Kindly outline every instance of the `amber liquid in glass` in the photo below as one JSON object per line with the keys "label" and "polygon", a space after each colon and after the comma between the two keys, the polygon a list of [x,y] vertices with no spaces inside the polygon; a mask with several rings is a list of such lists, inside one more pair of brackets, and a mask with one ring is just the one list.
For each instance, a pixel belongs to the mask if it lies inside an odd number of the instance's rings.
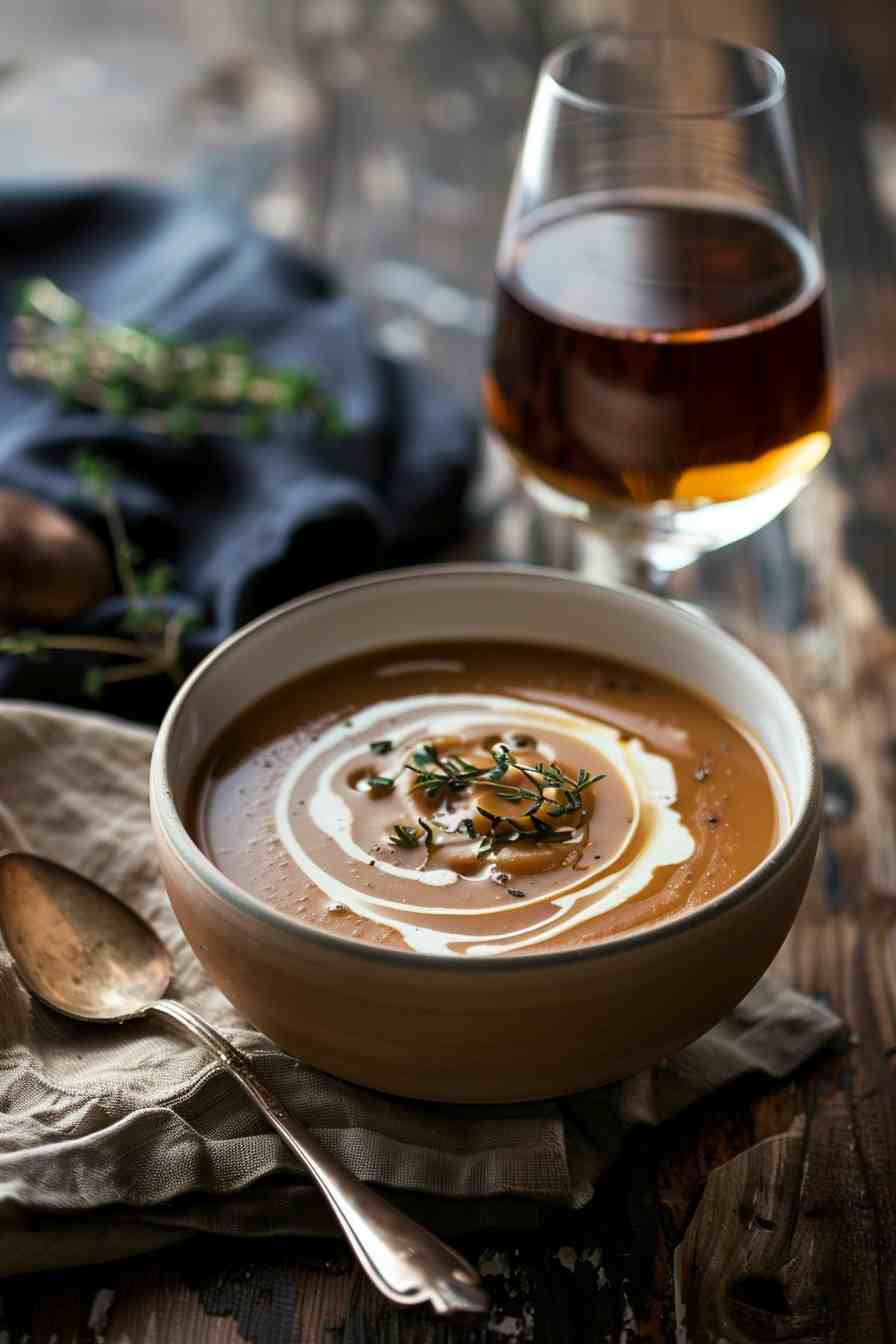
{"label": "amber liquid in glass", "polygon": [[516,239],[505,265],[499,266],[496,315],[483,397],[490,426],[525,468],[562,493],[590,502],[678,502],[685,506],[741,498],[790,476],[807,474],[827,452],[830,403],[822,306],[823,276],[816,250],[792,225],[769,213],[657,197],[615,196],[561,203],[539,213]]}

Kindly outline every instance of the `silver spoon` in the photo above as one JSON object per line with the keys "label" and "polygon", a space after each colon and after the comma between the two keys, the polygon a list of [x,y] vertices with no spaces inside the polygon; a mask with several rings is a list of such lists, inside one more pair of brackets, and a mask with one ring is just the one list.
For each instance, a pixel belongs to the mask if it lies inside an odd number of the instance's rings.
{"label": "silver spoon", "polygon": [[32,993],[50,1008],[69,1017],[90,1022],[122,1022],[154,1013],[170,1019],[205,1046],[239,1083],[294,1154],[299,1157],[329,1203],[361,1265],[376,1287],[393,1302],[408,1305],[428,1301],[440,1316],[487,1312],[490,1303],[475,1271],[463,1258],[397,1209],[344,1168],[303,1124],[293,1118],[259,1080],[250,1060],[191,1009],[164,998],[172,977],[171,956],[150,927],[109,892],[74,872],[47,859],[22,853],[0,854],[0,930],[20,976]]}

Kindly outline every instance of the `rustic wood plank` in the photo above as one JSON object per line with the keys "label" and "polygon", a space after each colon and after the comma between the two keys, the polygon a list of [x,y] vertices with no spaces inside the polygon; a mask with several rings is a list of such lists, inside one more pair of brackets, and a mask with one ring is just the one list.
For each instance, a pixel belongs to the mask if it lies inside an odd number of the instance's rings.
{"label": "rustic wood plank", "polygon": [[[837,1232],[846,1210],[829,1204],[823,1210],[804,1201],[803,1188],[807,1174],[805,1137],[798,1132],[766,1140],[711,1172],[702,1202],[681,1247],[682,1275],[687,1286],[684,1319],[689,1337],[697,1344],[720,1337],[744,1340],[776,1338],[815,1341],[841,1339],[838,1303],[845,1293],[838,1261]],[[713,1293],[699,1293],[699,1283],[712,1282]]]}
{"label": "rustic wood plank", "polygon": [[[786,518],[747,545],[756,566],[756,599],[739,605],[740,633],[781,673],[806,708],[839,785],[829,796],[829,821],[817,877],[781,962],[796,983],[829,999],[856,1033],[848,1058],[811,1077],[802,1102],[802,1131],[743,1155],[710,1177],[706,1195],[688,1237],[682,1258],[689,1331],[699,1340],[734,1332],[732,1338],[891,1339],[896,1319],[896,1223],[893,1216],[896,1172],[892,1071],[894,992],[894,865],[892,760],[888,753],[893,719],[892,567],[884,558],[891,546],[894,495],[879,487],[887,466],[876,422],[881,410],[875,379],[892,378],[892,347],[884,333],[893,320],[879,278],[893,274],[893,251],[864,142],[868,103],[863,74],[830,36],[839,7],[831,6],[831,29],[797,9],[779,12],[779,38],[802,56],[792,87],[822,206],[822,228],[832,286],[836,357],[841,379],[841,406],[832,461]],[[762,1190],[763,1213],[730,1218],[744,1191]],[[837,115],[818,123],[821,98],[837,98]],[[716,1292],[721,1271],[741,1287],[727,1297]],[[719,583],[724,553],[706,565]],[[776,574],[784,580],[784,598],[769,595]]]}

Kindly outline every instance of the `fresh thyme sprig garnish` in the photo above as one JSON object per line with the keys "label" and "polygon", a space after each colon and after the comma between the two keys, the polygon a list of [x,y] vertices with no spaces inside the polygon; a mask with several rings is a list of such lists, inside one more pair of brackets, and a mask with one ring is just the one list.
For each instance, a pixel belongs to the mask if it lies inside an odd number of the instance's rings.
{"label": "fresh thyme sprig garnish", "polygon": [[62,399],[135,421],[139,427],[178,439],[190,439],[201,433],[238,433],[247,438],[258,438],[269,432],[278,418],[302,415],[327,436],[346,431],[337,404],[324,390],[318,378],[307,370],[280,370],[263,366],[253,355],[247,342],[231,336],[207,345],[165,337],[141,327],[97,323],[81,304],[46,278],[35,278],[24,284],[11,326],[9,366],[13,376],[49,383]]}
{"label": "fresh thyme sprig garnish", "polygon": [[[417,748],[403,767],[417,776],[410,792],[422,791],[432,802],[444,793],[462,795],[475,783],[491,788],[499,800],[530,803],[522,815],[531,822],[531,830],[520,826],[520,818],[498,814],[478,805],[476,810],[489,824],[488,830],[481,835],[471,818],[463,819],[453,833],[463,832],[472,840],[477,840],[476,856],[486,856],[502,845],[525,841],[540,843],[561,843],[573,839],[576,833],[573,829],[552,827],[538,812],[556,818],[582,811],[582,791],[603,779],[605,775],[580,768],[574,780],[553,763],[521,764],[503,742],[491,747],[492,765],[479,767],[456,755],[442,757],[432,744],[426,743]],[[397,825],[389,838],[391,843],[404,848],[415,848],[425,834],[428,847],[433,841],[433,828],[418,817],[422,830]],[[503,783],[510,768],[518,770],[527,780],[526,787]],[[394,787],[395,779],[377,777],[367,781],[369,786]]]}
{"label": "fresh thyme sprig garnish", "polygon": [[54,634],[32,629],[0,634],[0,654],[38,658],[54,652],[71,652],[111,656],[121,660],[113,664],[92,664],[85,668],[81,684],[85,694],[95,699],[107,685],[166,673],[176,683],[182,680],[181,637],[196,616],[187,610],[172,614],[163,603],[173,580],[173,569],[165,562],[156,562],[141,569],[139,553],[129,540],[114,488],[117,477],[113,466],[98,456],[81,452],[75,460],[74,469],[82,489],[95,502],[109,529],[115,570],[125,602],[125,611],[118,624],[121,635]]}
{"label": "fresh thyme sprig garnish", "polygon": [[479,768],[458,756],[441,757],[433,744],[424,744],[413,753],[410,761],[404,766],[418,776],[411,791],[422,790],[429,799],[435,799],[445,790],[459,792],[464,790],[475,781],[489,777],[496,781],[503,777],[508,767],[496,760],[495,766]]}
{"label": "fresh thyme sprig garnish", "polygon": [[418,817],[419,829],[411,826],[396,824],[388,838],[390,843],[397,847],[409,849],[413,849],[423,842],[429,847],[434,843],[434,829],[423,817]]}
{"label": "fresh thyme sprig garnish", "polygon": [[388,837],[389,843],[399,848],[412,849],[419,845],[422,832],[411,826],[396,824]]}
{"label": "fresh thyme sprig garnish", "polygon": [[[505,801],[531,802],[524,815],[530,817],[545,807],[548,815],[556,817],[580,810],[582,791],[602,779],[604,775],[580,769],[574,781],[555,764],[539,763],[533,766],[523,764],[501,742],[490,749],[494,765],[478,767],[458,756],[441,757],[433,745],[425,744],[416,750],[406,767],[418,775],[411,791],[420,789],[432,800],[445,791],[461,793],[476,781],[494,789],[497,797]],[[502,782],[511,767],[523,774],[532,787],[509,785]],[[547,796],[546,791],[549,787],[562,795],[560,799]]]}

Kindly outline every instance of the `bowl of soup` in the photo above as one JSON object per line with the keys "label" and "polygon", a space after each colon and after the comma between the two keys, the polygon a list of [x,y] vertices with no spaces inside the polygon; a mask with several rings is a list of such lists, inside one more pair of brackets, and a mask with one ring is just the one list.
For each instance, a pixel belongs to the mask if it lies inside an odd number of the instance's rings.
{"label": "bowl of soup", "polygon": [[670,602],[543,569],[472,565],[427,567],[375,575],[312,593],[253,622],[210,655],[178,691],[159,732],[151,768],[151,807],[161,869],[180,925],[212,980],[247,1018],[284,1050],[340,1078],[402,1096],[459,1102],[506,1102],[567,1094],[606,1083],[654,1063],[699,1036],[739,1002],[770,964],[796,916],[816,854],[820,816],[820,776],[805,719],[767,666],[713,623]]}

